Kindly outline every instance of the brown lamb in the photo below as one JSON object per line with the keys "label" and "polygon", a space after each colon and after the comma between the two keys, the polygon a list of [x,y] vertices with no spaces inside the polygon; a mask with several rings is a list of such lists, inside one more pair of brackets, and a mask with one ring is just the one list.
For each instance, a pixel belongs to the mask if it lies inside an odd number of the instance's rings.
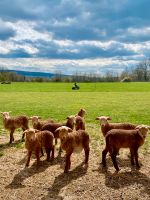
{"label": "brown lamb", "polygon": [[77,116],[84,117],[85,115],[86,114],[87,114],[86,110],[82,108],[81,108],[77,115]]}
{"label": "brown lamb", "polygon": [[110,130],[105,137],[106,144],[105,148],[102,153],[102,163],[104,168],[106,165],[106,158],[107,152],[109,152],[114,166],[117,172],[119,169],[116,159],[116,155],[118,154],[120,148],[128,148],[130,149],[131,159],[131,165],[134,165],[136,162],[136,167],[139,168],[140,168],[140,166],[138,160],[138,148],[144,144],[145,139],[148,132],[148,129],[149,127],[145,125],[138,125],[135,130],[131,130],[115,129]]}
{"label": "brown lamb", "polygon": [[24,130],[25,138],[25,146],[28,151],[26,165],[25,165],[26,167],[29,166],[30,159],[32,154],[32,152],[36,152],[35,153],[37,160],[37,165],[39,164],[40,158],[40,152],[42,148],[43,147],[44,147],[46,152],[47,156],[46,160],[49,161],[50,159],[50,155],[52,152],[51,158],[53,161],[54,157],[54,148],[53,141],[54,137],[52,133],[49,131],[39,131],[35,129],[29,129],[25,131]]}
{"label": "brown lamb", "polygon": [[44,125],[48,123],[54,123],[54,120],[53,119],[49,119],[42,121],[44,120],[39,120],[42,118],[38,116],[33,116],[28,119],[32,120],[32,125],[34,129],[41,130]]}
{"label": "brown lamb", "polygon": [[67,122],[65,123],[48,123],[43,126],[41,130],[47,130],[51,131],[56,139],[59,138],[59,134],[55,132],[56,129],[62,126],[66,126],[72,129],[73,130],[74,129],[75,121],[75,116],[71,116],[73,115],[69,116],[65,119],[67,119]]}
{"label": "brown lamb", "polygon": [[[11,144],[14,140],[14,135],[13,135],[15,131],[15,129],[20,128],[22,128],[23,132],[24,131],[29,128],[28,125],[29,120],[27,116],[22,115],[14,117],[10,117],[10,113],[9,115],[10,112],[1,112],[1,113],[3,116],[3,122],[5,129],[9,130],[10,132],[10,139],[9,143]],[[22,136],[22,139],[24,139],[24,133]]]}
{"label": "brown lamb", "polygon": [[82,108],[81,108],[77,115],[75,115],[76,119],[75,117],[75,129],[78,130],[85,130],[85,119],[84,118],[85,114],[87,114],[86,110]]}
{"label": "brown lamb", "polygon": [[75,129],[78,130],[85,130],[85,122],[84,118],[80,116],[76,116],[75,119]]}
{"label": "brown lamb", "polygon": [[85,164],[87,164],[88,163],[90,147],[89,146],[89,135],[85,130],[71,131],[73,130],[65,126],[61,126],[63,127],[59,127],[55,132],[59,134],[60,139],[61,143],[61,148],[66,151],[66,156],[64,173],[67,173],[71,166],[71,162],[70,158],[72,153],[80,153],[84,148],[85,156]]}
{"label": "brown lamb", "polygon": [[104,138],[106,136],[107,132],[111,130],[112,129],[120,129],[131,130],[136,128],[136,125],[129,123],[110,123],[107,121],[112,119],[110,117],[102,116],[100,117],[98,117],[95,119],[100,121],[101,130],[103,134]]}

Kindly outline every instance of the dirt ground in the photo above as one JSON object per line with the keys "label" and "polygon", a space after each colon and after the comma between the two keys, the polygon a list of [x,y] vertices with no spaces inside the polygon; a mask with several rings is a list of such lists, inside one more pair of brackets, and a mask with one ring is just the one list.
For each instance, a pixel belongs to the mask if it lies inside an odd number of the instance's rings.
{"label": "dirt ground", "polygon": [[2,155],[0,158],[0,199],[3,200],[59,200],[63,199],[66,200],[95,200],[101,199],[104,200],[129,200],[127,199],[136,200],[146,200],[150,199],[150,167],[149,165],[150,155],[149,151],[146,155],[140,154],[140,160],[142,164],[141,170],[131,169],[127,151],[121,151],[118,160],[120,169],[119,173],[115,173],[112,163],[109,157],[107,159],[108,167],[107,171],[103,169],[100,164],[102,147],[100,146],[99,157],[91,147],[88,169],[82,163],[84,156],[84,152],[72,155],[72,164],[71,169],[68,174],[63,174],[64,158],[64,153],[61,157],[57,156],[57,150],[55,153],[55,159],[53,163],[47,162],[44,160],[45,156],[41,158],[40,166],[37,169],[35,157],[32,157],[29,168],[25,168],[26,154],[27,152],[25,148],[17,148],[17,145],[21,143],[18,139],[13,145],[8,145],[9,137],[5,135],[6,136],[0,136],[0,151]]}

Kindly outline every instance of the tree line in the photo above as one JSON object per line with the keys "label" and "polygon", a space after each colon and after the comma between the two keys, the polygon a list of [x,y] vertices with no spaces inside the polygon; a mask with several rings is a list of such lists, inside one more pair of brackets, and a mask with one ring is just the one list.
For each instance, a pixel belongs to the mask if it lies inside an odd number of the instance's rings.
{"label": "tree line", "polygon": [[138,82],[142,82],[150,81],[150,59],[142,61],[136,66],[132,66],[134,67],[127,68],[121,73],[120,74],[116,73],[112,70],[110,72],[110,70],[105,73],[105,75],[96,74],[92,73],[81,73],[77,72],[70,76],[66,76],[64,75],[60,72],[56,72],[54,76],[50,78],[40,77],[29,77],[20,75],[14,72],[6,71],[8,70],[0,66],[0,82],[7,82],[5,81],[14,82],[121,82],[119,81],[126,82],[131,82],[129,81]]}

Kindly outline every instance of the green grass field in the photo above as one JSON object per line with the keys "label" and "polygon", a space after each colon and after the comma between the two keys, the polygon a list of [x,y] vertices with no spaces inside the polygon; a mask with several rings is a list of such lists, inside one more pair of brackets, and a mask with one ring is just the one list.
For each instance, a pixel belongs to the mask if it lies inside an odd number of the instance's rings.
{"label": "green grass field", "polygon": [[[144,82],[128,83],[122,83],[119,82],[115,83],[79,83],[80,89],[79,91],[76,91],[76,93],[79,92],[150,92],[150,84],[149,82],[145,83]],[[1,84],[0,87],[0,92],[72,92],[71,87],[72,89],[73,83],[32,83],[28,82],[30,83],[13,83],[9,85],[5,84]]]}
{"label": "green grass field", "polygon": [[[87,110],[86,123],[88,129],[96,139],[99,135],[99,125],[95,118],[102,115],[107,115],[112,117],[112,121],[117,122],[130,122],[138,124],[146,124],[150,125],[150,83],[81,83],[79,84],[81,88],[79,91],[72,91],[71,88],[73,84],[71,83],[13,83],[10,85],[6,85],[0,84],[0,111],[12,111],[12,115],[26,114],[27,116],[38,115],[45,119],[49,117],[59,121],[65,121],[65,118],[69,115],[76,114],[81,107],[85,108]],[[2,121],[1,117],[0,124],[0,129],[3,129]]]}

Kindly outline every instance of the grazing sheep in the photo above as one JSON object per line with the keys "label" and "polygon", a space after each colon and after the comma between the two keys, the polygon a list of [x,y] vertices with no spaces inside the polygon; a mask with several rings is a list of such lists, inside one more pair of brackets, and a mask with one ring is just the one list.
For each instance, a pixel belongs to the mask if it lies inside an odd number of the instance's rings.
{"label": "grazing sheep", "polygon": [[111,130],[112,129],[123,129],[128,130],[135,129],[136,127],[136,125],[129,123],[110,123],[107,121],[112,119],[110,117],[102,116],[100,117],[98,117],[95,119],[100,121],[101,130],[103,134],[104,138],[106,136],[107,132]]}
{"label": "grazing sheep", "polygon": [[107,152],[109,152],[114,166],[117,171],[119,171],[119,168],[116,160],[116,156],[118,153],[120,148],[128,148],[130,149],[131,159],[131,165],[135,165],[134,160],[136,163],[136,167],[139,168],[140,168],[140,166],[138,160],[138,148],[143,145],[147,134],[148,130],[149,127],[145,125],[138,125],[135,130],[131,130],[115,129],[110,130],[105,137],[106,145],[106,146],[102,153],[102,163],[105,168],[106,164],[106,156]]}
{"label": "grazing sheep", "polygon": [[49,119],[44,121],[39,120],[42,118],[38,116],[33,116],[28,119],[32,120],[32,124],[34,129],[41,130],[42,126],[48,123],[52,123],[55,121],[53,119]]}
{"label": "grazing sheep", "polygon": [[50,154],[52,151],[51,159],[55,158],[54,157],[54,148],[53,141],[54,137],[52,133],[49,131],[41,131],[33,129],[29,129],[25,131],[24,130],[25,138],[25,146],[28,151],[27,160],[25,167],[29,166],[30,159],[33,151],[35,152],[37,160],[37,165],[38,165],[40,160],[40,156],[39,155],[42,148],[43,147],[45,148],[47,156],[47,159],[45,160],[49,161],[50,159]]}
{"label": "grazing sheep", "polygon": [[81,108],[77,115],[76,116],[84,117],[85,115],[86,114],[87,114],[86,110],[82,108]]}
{"label": "grazing sheep", "polygon": [[64,173],[67,173],[71,166],[71,162],[70,158],[72,153],[74,152],[76,153],[80,153],[84,148],[85,154],[85,164],[89,163],[88,162],[89,156],[90,147],[89,149],[89,137],[88,133],[84,130],[72,131],[69,127],[63,126],[56,129],[55,133],[59,134],[59,136],[61,143],[61,147],[66,153],[66,157]]}
{"label": "grazing sheep", "polygon": [[[15,130],[15,129],[20,128],[22,128],[23,132],[24,131],[29,128],[28,125],[29,120],[27,116],[22,116],[24,115],[14,117],[10,117],[9,112],[1,112],[1,113],[3,116],[3,122],[5,129],[9,130],[10,132],[10,139],[9,143],[11,144],[14,140],[14,138],[13,134]],[[24,139],[24,133],[22,136],[22,139]]]}

